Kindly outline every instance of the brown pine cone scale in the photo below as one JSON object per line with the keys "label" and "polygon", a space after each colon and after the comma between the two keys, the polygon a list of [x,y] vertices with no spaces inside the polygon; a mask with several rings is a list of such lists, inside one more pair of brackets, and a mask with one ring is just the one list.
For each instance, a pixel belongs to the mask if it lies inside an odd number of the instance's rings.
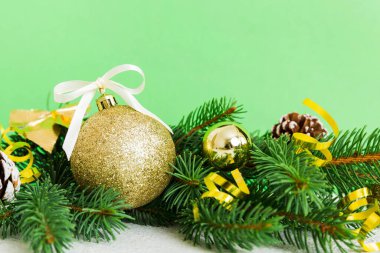
{"label": "brown pine cone scale", "polygon": [[274,125],[272,129],[272,134],[273,138],[279,138],[283,134],[293,135],[293,134],[298,132],[303,133],[315,138],[321,138],[327,134],[327,130],[323,126],[322,122],[316,117],[308,114],[300,114],[293,112],[282,116],[278,124]]}

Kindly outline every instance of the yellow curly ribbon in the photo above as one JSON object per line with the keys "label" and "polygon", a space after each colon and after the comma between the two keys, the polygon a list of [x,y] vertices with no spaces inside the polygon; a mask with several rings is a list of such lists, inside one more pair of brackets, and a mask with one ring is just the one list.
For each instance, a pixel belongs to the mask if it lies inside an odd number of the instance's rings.
{"label": "yellow curly ribbon", "polygon": [[[361,227],[352,231],[354,234],[359,235],[359,234],[364,238],[373,230],[380,225],[380,216],[378,215],[379,209],[379,205],[377,199],[370,200],[366,198],[372,196],[371,191],[366,187],[350,193],[344,198],[343,203],[345,204],[349,204],[348,209],[350,213],[346,220],[364,220],[364,221]],[[380,249],[380,242],[369,243],[365,243],[363,238],[358,240],[364,251],[368,252],[379,251]],[[355,212],[366,205],[367,209],[365,211]]]}
{"label": "yellow curly ribbon", "polygon": [[303,103],[307,106],[313,110],[323,118],[329,124],[333,131],[335,137],[331,140],[326,142],[321,142],[314,138],[308,135],[301,133],[293,133],[293,137],[296,141],[296,143],[301,144],[302,148],[298,151],[305,151],[311,154],[311,151],[315,150],[320,152],[324,155],[325,159],[322,159],[312,155],[315,160],[314,163],[317,166],[322,166],[328,162],[332,160],[332,155],[329,148],[335,140],[339,134],[339,130],[338,126],[336,122],[330,114],[319,105],[310,99],[306,98]]}
{"label": "yellow curly ribbon", "polygon": [[[240,169],[236,169],[230,173],[237,184],[235,185],[216,173],[212,172],[207,176],[206,176],[204,180],[208,191],[202,194],[201,198],[211,197],[217,199],[221,203],[227,204],[226,207],[227,209],[231,208],[229,204],[234,200],[234,197],[241,198],[245,196],[250,194],[250,192],[239,170]],[[218,189],[217,185],[218,185],[227,192],[223,192]]]}
{"label": "yellow curly ribbon", "polygon": [[[235,199],[233,197],[242,198],[250,194],[250,192],[239,170],[240,169],[236,169],[231,172],[231,174],[237,185],[235,185],[216,173],[212,172],[207,176],[205,177],[204,181],[208,190],[208,191],[202,194],[201,198],[213,198],[217,199],[220,203],[225,205],[226,209],[230,210],[231,206],[230,203]],[[199,221],[200,217],[198,204],[197,206],[196,202],[193,207],[193,215],[195,221]],[[218,189],[217,185],[218,185],[227,192],[223,192]]]}
{"label": "yellow curly ribbon", "polygon": [[[0,125],[0,130],[1,136],[0,140],[4,140],[4,142],[8,145],[4,150],[0,145],[0,149],[8,156],[10,160],[17,163],[24,162],[29,160],[28,164],[20,173],[21,183],[29,183],[35,181],[41,174],[38,169],[33,167],[34,159],[33,154],[31,148],[29,144],[25,142],[14,142],[9,138],[7,134],[12,131],[9,129],[11,128],[5,129]],[[16,156],[12,155],[14,151],[20,149],[23,148],[27,150],[28,154],[23,156]]]}

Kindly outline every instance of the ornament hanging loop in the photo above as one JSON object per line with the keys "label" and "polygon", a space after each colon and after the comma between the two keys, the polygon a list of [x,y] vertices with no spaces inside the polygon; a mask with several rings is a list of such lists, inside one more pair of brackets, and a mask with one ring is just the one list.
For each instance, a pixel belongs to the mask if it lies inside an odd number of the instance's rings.
{"label": "ornament hanging loop", "polygon": [[103,95],[105,93],[106,89],[104,85],[102,85],[106,82],[105,81],[101,76],[100,78],[98,78],[95,82],[98,88],[100,93]]}

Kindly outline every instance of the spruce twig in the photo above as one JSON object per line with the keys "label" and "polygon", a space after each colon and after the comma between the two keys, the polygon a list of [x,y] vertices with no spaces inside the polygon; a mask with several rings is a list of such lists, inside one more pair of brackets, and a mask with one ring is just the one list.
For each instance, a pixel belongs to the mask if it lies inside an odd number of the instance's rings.
{"label": "spruce twig", "polygon": [[183,150],[188,149],[192,150],[194,153],[198,153],[201,149],[202,138],[205,131],[213,124],[223,121],[234,121],[239,118],[239,114],[244,112],[241,106],[236,106],[236,102],[225,98],[213,99],[205,103],[190,113],[187,117],[183,117],[179,123],[173,129],[174,133],[173,138],[176,144],[177,153],[182,153]]}
{"label": "spruce twig", "polygon": [[185,235],[185,239],[194,241],[194,244],[201,244],[205,243],[206,247],[210,248],[214,246],[220,251],[224,249],[228,249],[234,252],[237,247],[251,250],[253,246],[257,246],[274,244],[278,242],[273,236],[273,233],[281,231],[283,227],[280,223],[282,217],[274,215],[275,211],[270,208],[265,208],[260,204],[253,207],[250,203],[241,203],[235,202],[230,212],[213,199],[204,199],[197,202],[199,213],[199,220],[194,220],[193,210],[191,206],[183,211],[179,220],[180,228],[180,232]]}
{"label": "spruce twig", "polygon": [[177,146],[185,139],[192,135],[199,130],[200,130],[218,121],[226,116],[231,114],[235,112],[237,108],[238,107],[232,106],[222,113],[218,115],[217,115],[209,120],[206,121],[199,125],[192,128],[191,130],[176,141],[175,144]]}
{"label": "spruce twig", "polygon": [[65,195],[65,190],[62,189],[48,181],[42,182],[37,182],[33,185],[25,185],[23,190],[18,193],[15,203],[15,219],[19,221],[19,231],[23,240],[29,243],[34,252],[53,253],[61,253],[68,249],[73,237],[74,226],[71,222],[72,216],[68,207],[69,202]]}
{"label": "spruce twig", "polygon": [[82,237],[86,240],[90,241],[94,238],[97,242],[100,240],[105,240],[107,241],[115,239],[115,234],[127,228],[123,220],[134,219],[125,213],[126,209],[130,208],[123,199],[120,198],[118,192],[112,189],[106,189],[103,187],[99,187],[91,190],[89,189],[83,189],[76,187],[70,190],[70,196],[71,204],[67,206],[71,209],[73,216],[73,221],[76,225],[75,233],[77,237]]}
{"label": "spruce twig", "polygon": [[[357,238],[357,237],[348,226],[352,226],[358,223],[354,221],[347,221],[347,215],[341,215],[341,209],[337,208],[335,203],[330,200],[330,202],[326,203],[324,208],[314,210],[306,216],[282,211],[277,212],[276,214],[284,217],[283,222],[285,229],[283,233],[278,234],[278,236],[284,243],[288,243],[295,246],[300,249],[304,249],[308,252],[335,252],[338,251],[332,247],[335,246],[340,252],[354,251],[358,251],[358,246],[352,241]],[[310,235],[313,239],[314,245],[313,251],[310,243],[307,239]]]}
{"label": "spruce twig", "polygon": [[367,134],[364,128],[344,132],[337,140],[331,148],[334,160],[327,164],[322,168],[331,184],[339,191],[339,194],[343,195],[360,188],[372,185],[380,185],[380,129],[376,129],[371,133]]}
{"label": "spruce twig", "polygon": [[284,136],[277,140],[269,138],[265,142],[265,147],[261,149],[254,145],[252,153],[254,163],[256,167],[258,182],[264,182],[267,187],[266,191],[270,192],[276,199],[276,203],[272,205],[280,209],[306,215],[311,212],[312,206],[323,207],[321,197],[327,194],[328,185],[324,175],[319,168],[311,165],[310,155],[303,153],[297,154],[294,142],[289,142],[288,137]]}
{"label": "spruce twig", "polygon": [[14,216],[14,204],[12,203],[2,202],[0,199],[0,233],[2,238],[6,238],[10,235],[14,235],[18,233],[18,223]]}
{"label": "spruce twig", "polygon": [[167,205],[162,199],[162,195],[150,203],[144,206],[128,210],[127,209],[127,214],[135,219],[130,221],[137,224],[155,226],[169,226],[174,224],[177,214],[176,210],[172,209],[168,209]]}
{"label": "spruce twig", "polygon": [[347,157],[334,158],[330,163],[329,161],[330,164],[335,165],[345,165],[349,164],[366,163],[370,163],[378,161],[380,161],[380,153],[376,153],[374,154],[367,154],[358,156],[358,155]]}
{"label": "spruce twig", "polygon": [[171,173],[174,179],[163,193],[163,200],[166,204],[168,209],[172,209],[179,210],[184,207],[188,205],[194,200],[200,198],[201,194],[207,190],[204,184],[203,180],[206,176],[211,170],[211,168],[205,165],[206,159],[199,156],[195,155],[189,151],[185,151],[184,153],[176,157],[175,165],[172,165],[174,171]]}

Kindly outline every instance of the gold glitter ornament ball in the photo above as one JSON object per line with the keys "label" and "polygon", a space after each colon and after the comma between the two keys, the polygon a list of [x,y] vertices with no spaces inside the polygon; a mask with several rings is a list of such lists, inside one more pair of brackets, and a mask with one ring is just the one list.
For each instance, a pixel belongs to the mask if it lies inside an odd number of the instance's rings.
{"label": "gold glitter ornament ball", "polygon": [[251,145],[251,140],[248,132],[240,125],[234,122],[221,122],[211,127],[205,134],[203,140],[203,151],[206,156],[215,167],[217,169],[221,169],[230,170],[235,169],[242,166],[246,163],[249,158],[250,147]]}
{"label": "gold glitter ornament ball", "polygon": [[86,121],[81,130],[71,158],[71,165],[74,176],[78,183],[83,186],[95,187],[101,185],[117,189],[131,206],[135,208],[147,204],[160,195],[169,183],[171,176],[166,172],[171,171],[170,163],[174,163],[175,155],[175,147],[171,135],[165,127],[154,119],[127,106],[116,105],[100,111]]}

